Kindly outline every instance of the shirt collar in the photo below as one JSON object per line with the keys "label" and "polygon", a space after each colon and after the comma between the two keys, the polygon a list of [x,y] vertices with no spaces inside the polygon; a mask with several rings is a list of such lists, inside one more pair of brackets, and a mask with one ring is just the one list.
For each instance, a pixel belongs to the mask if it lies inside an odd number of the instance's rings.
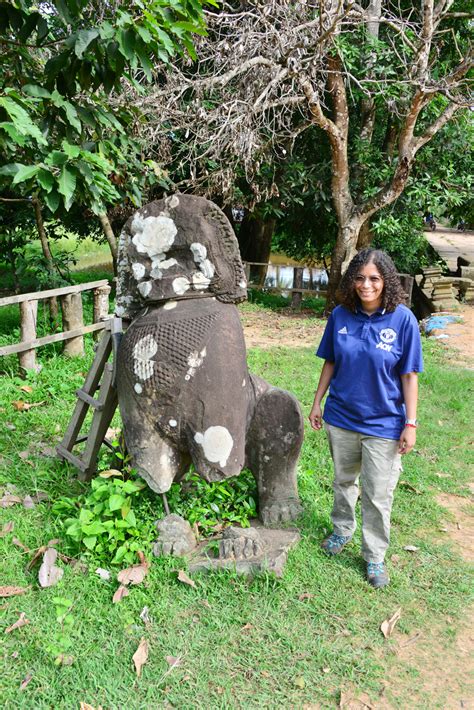
{"label": "shirt collar", "polygon": [[[356,313],[360,314],[364,316],[370,317],[372,317],[365,313],[360,305],[357,305],[356,309]],[[371,315],[383,315],[387,312],[385,308],[379,308]]]}

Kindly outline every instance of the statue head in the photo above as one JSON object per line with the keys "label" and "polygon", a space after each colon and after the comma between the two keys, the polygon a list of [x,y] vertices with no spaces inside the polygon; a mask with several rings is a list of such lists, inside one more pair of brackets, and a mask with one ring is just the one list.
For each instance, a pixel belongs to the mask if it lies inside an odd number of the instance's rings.
{"label": "statue head", "polygon": [[245,300],[247,286],[237,240],[228,219],[219,207],[204,197],[182,194],[175,195],[150,203],[139,210],[127,221],[120,236],[118,266],[117,305],[117,315],[131,315],[145,306],[170,300],[215,296],[219,301],[236,303]]}

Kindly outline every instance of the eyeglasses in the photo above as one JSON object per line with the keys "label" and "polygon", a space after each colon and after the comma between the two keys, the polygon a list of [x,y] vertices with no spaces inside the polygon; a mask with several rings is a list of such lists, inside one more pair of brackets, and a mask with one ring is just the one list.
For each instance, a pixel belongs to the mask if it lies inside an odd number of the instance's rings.
{"label": "eyeglasses", "polygon": [[359,275],[360,276],[356,276],[354,280],[355,284],[359,285],[363,285],[367,281],[372,284],[375,285],[379,285],[384,282],[382,278],[377,276],[373,276],[367,277]]}

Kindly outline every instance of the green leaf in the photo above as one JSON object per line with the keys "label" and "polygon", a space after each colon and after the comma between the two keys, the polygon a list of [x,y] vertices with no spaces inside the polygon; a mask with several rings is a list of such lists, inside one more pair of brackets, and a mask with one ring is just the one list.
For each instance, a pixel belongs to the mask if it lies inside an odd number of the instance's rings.
{"label": "green leaf", "polygon": [[78,116],[76,109],[70,102],[64,102],[64,110],[65,108],[67,118],[72,127],[79,133],[81,133],[82,127],[80,122]]}
{"label": "green leaf", "polygon": [[37,165],[31,166],[21,165],[13,178],[12,185],[15,185],[25,181],[36,175],[40,168],[41,167]]}
{"label": "green leaf", "polygon": [[127,523],[131,526],[135,527],[137,524],[137,520],[135,514],[133,510],[130,510],[127,515],[125,519]]}
{"label": "green leaf", "polygon": [[47,90],[41,86],[34,84],[27,84],[22,87],[24,92],[33,97],[38,98],[51,98],[51,93]]}
{"label": "green leaf", "polygon": [[64,151],[67,156],[72,159],[77,158],[80,154],[80,148],[76,146],[69,143],[64,139],[61,144]]}
{"label": "green leaf", "polygon": [[134,58],[135,52],[136,37],[134,33],[131,29],[127,29],[121,31],[118,37],[118,40],[121,53],[130,61]]}
{"label": "green leaf", "polygon": [[77,57],[81,59],[83,56],[84,52],[94,39],[96,39],[99,35],[99,31],[96,29],[91,29],[89,30],[80,30],[77,34],[74,50]]}
{"label": "green leaf", "polygon": [[49,193],[44,194],[43,199],[51,213],[55,213],[59,206],[60,202],[60,195],[54,190]]}
{"label": "green leaf", "polygon": [[62,152],[57,150],[53,150],[46,159],[46,164],[51,166],[58,167],[62,167],[67,161],[67,155]]}
{"label": "green leaf", "polygon": [[91,550],[93,550],[95,546],[97,541],[97,537],[95,536],[88,536],[83,538],[83,542],[86,547]]}
{"label": "green leaf", "polygon": [[113,511],[121,509],[125,501],[126,500],[124,496],[117,494],[115,494],[110,497],[109,502],[109,507],[110,511]]}
{"label": "green leaf", "polygon": [[58,183],[58,190],[63,196],[66,210],[70,210],[69,209],[72,203],[74,193],[76,185],[76,174],[71,171],[66,165],[64,165],[61,172]]}
{"label": "green leaf", "polygon": [[0,175],[4,175],[11,176],[16,174],[22,165],[18,163],[12,163],[1,167],[0,170]]}
{"label": "green leaf", "polygon": [[37,177],[37,181],[46,192],[50,192],[55,184],[55,179],[53,175],[48,171],[43,168],[41,168],[38,173]]}

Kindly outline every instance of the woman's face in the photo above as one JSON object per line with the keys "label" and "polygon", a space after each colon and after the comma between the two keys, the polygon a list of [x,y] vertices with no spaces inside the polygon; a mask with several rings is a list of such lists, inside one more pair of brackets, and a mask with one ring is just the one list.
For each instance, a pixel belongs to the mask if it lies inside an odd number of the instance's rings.
{"label": "woman's face", "polygon": [[369,311],[376,311],[382,304],[382,297],[384,285],[383,279],[376,266],[372,263],[368,263],[359,270],[356,275],[354,281],[354,288],[361,302],[363,309]]}

